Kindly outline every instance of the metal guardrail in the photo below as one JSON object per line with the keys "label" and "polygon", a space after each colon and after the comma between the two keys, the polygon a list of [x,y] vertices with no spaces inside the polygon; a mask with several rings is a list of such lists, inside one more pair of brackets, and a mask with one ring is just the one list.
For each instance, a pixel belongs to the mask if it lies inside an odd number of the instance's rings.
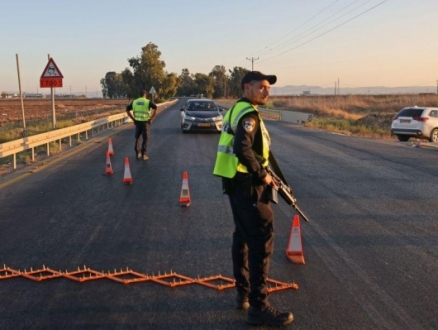
{"label": "metal guardrail", "polygon": [[[60,151],[62,144],[62,139],[68,138],[70,147],[72,144],[72,137],[76,135],[79,142],[83,133],[86,140],[90,131],[92,136],[96,129],[98,134],[100,132],[98,131],[112,128],[118,126],[127,122],[129,118],[125,112],[120,114],[112,115],[108,117],[95,120],[81,124],[40,134],[0,144],[0,158],[1,158],[13,155],[13,168],[16,169],[16,154],[27,150],[31,150],[31,157],[32,161],[35,161],[35,148],[41,146],[46,145],[46,151],[47,155],[50,155],[50,143],[57,141]],[[157,104],[158,108],[158,113],[163,110],[168,106],[176,102],[177,100]]]}
{"label": "metal guardrail", "polygon": [[[265,119],[270,119],[278,121],[282,121],[297,124],[299,125],[308,122],[312,121],[313,115],[307,113],[289,110],[272,110],[259,107],[259,112],[261,117]],[[220,106],[228,108],[235,104],[231,102],[224,102],[218,101],[220,102],[215,102]]]}

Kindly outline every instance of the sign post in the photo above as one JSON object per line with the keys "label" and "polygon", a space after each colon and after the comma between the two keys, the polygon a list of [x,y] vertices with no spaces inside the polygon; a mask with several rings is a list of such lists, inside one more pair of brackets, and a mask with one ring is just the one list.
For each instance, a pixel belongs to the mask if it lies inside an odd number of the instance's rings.
{"label": "sign post", "polygon": [[153,95],[151,97],[151,101],[154,102],[154,95],[156,92],[155,88],[152,86],[149,92],[149,94]]}
{"label": "sign post", "polygon": [[62,83],[63,76],[49,53],[48,58],[48,62],[40,78],[40,88],[51,88],[52,112],[52,129],[56,129],[56,120],[55,105],[54,88],[58,87],[58,88],[63,86]]}

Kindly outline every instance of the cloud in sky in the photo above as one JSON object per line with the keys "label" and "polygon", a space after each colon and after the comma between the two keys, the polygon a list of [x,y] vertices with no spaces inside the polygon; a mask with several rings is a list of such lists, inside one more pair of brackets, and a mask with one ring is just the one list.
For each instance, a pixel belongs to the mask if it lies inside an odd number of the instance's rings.
{"label": "cloud in sky", "polygon": [[156,44],[166,64],[166,70],[179,75],[184,67],[192,73],[209,73],[215,65],[223,65],[228,69],[239,66],[278,75],[277,86],[296,85],[330,86],[338,79],[351,86],[383,86],[434,85],[438,76],[438,43],[433,26],[438,10],[438,2],[434,0],[407,1],[381,0],[311,0],[236,1],[172,0],[151,1],[131,0],[122,1],[106,0],[65,2],[57,0],[14,0],[1,5],[0,17],[0,91],[18,91],[16,54],[19,55],[23,91],[36,92],[39,86],[39,79],[48,60],[48,53],[52,56],[64,76],[63,93],[100,92],[100,80],[109,71],[120,72],[129,66],[127,59],[140,55],[141,48],[150,42]]}

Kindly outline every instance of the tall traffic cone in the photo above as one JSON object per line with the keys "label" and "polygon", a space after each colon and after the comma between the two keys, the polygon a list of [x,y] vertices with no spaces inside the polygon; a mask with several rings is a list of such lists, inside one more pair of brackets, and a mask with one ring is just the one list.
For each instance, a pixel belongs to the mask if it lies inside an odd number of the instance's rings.
{"label": "tall traffic cone", "polygon": [[124,174],[123,183],[126,184],[132,184],[133,180],[132,179],[130,168],[129,161],[128,157],[125,157],[125,163]]}
{"label": "tall traffic cone", "polygon": [[112,138],[109,138],[108,145],[108,152],[110,156],[114,155],[113,145],[112,142]]}
{"label": "tall traffic cone", "polygon": [[109,152],[107,152],[106,155],[106,169],[105,173],[108,175],[112,175],[114,173],[112,168],[110,156]]}
{"label": "tall traffic cone", "polygon": [[190,192],[189,188],[188,175],[187,171],[184,171],[183,173],[182,180],[182,184],[180,196],[180,206],[184,206],[188,207],[191,203]]}
{"label": "tall traffic cone", "polygon": [[286,255],[288,259],[294,263],[299,264],[305,264],[302,245],[301,236],[300,222],[299,215],[295,215],[293,220],[288,246],[286,250]]}

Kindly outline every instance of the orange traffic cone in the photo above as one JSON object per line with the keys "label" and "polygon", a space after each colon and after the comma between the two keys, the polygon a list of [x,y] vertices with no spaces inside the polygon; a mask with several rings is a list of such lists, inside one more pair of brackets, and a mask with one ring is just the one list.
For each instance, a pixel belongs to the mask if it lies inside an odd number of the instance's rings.
{"label": "orange traffic cone", "polygon": [[107,152],[106,155],[106,172],[104,172],[108,175],[112,175],[114,173],[112,168],[110,156],[109,152]]}
{"label": "orange traffic cone", "polygon": [[302,245],[300,224],[299,215],[295,215],[293,220],[292,227],[288,244],[286,251],[286,255],[288,259],[294,263],[299,264],[305,264]]}
{"label": "orange traffic cone", "polygon": [[128,156],[127,158],[126,156],[125,161],[124,175],[123,182],[125,184],[132,184],[133,180],[132,179],[129,162]]}
{"label": "orange traffic cone", "polygon": [[189,188],[188,175],[187,171],[184,171],[183,173],[182,180],[182,184],[180,196],[180,206],[184,206],[188,207],[191,203],[190,192]]}
{"label": "orange traffic cone", "polygon": [[110,156],[114,155],[113,147],[112,143],[112,139],[110,138],[109,137],[108,146],[108,152]]}

